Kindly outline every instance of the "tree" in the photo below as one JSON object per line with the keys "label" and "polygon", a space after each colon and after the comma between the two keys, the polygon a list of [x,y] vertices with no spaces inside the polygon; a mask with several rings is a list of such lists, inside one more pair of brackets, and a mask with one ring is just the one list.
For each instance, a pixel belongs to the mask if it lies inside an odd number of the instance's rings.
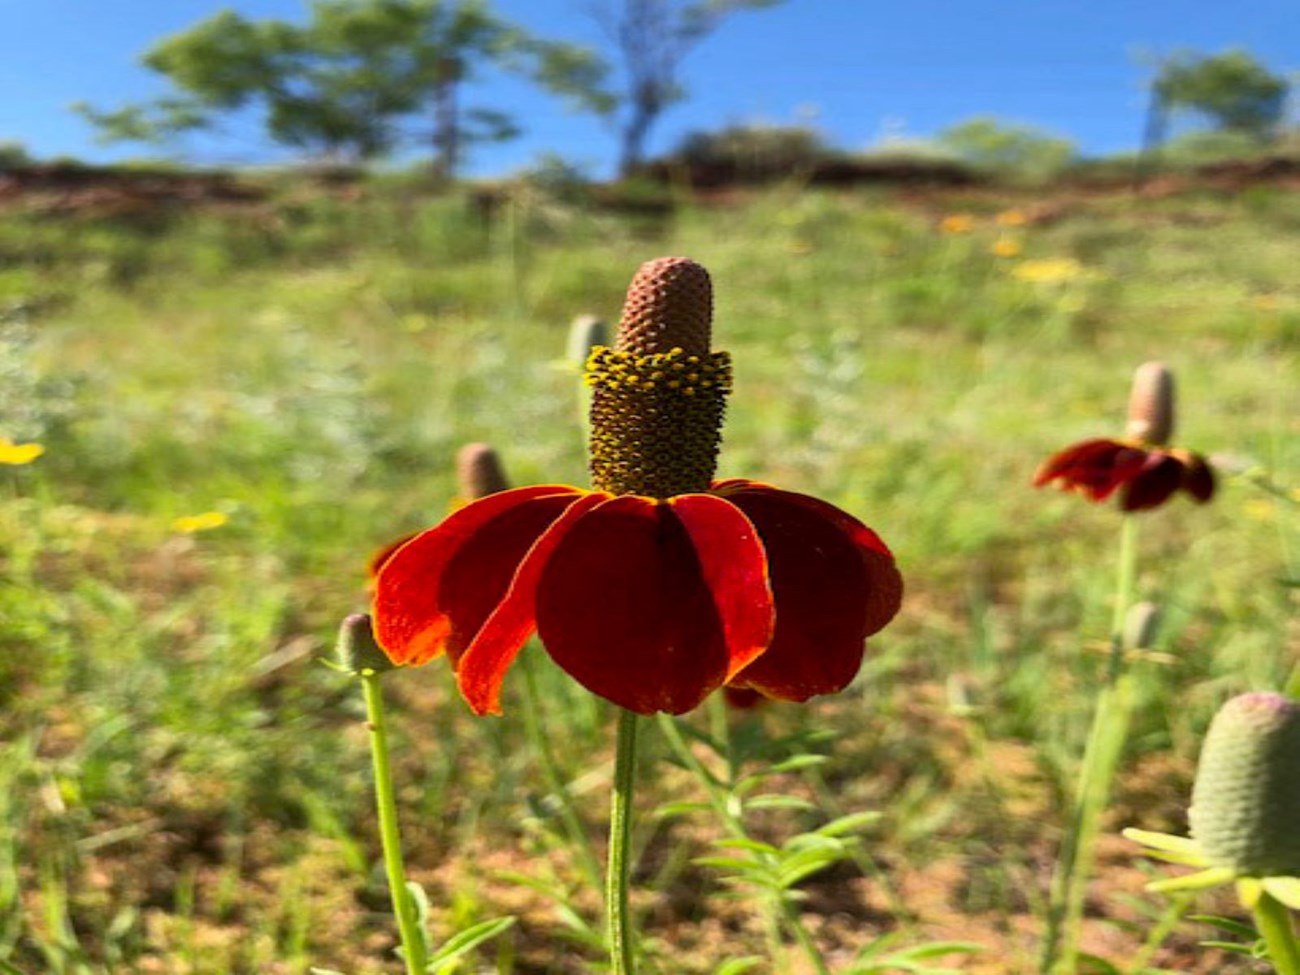
{"label": "tree", "polygon": [[611,112],[618,109],[620,138],[619,173],[624,176],[632,174],[643,161],[646,138],[651,128],[666,109],[686,96],[679,79],[679,68],[687,53],[717,29],[724,17],[736,11],[774,6],[779,0],[607,0],[595,8],[595,13],[615,47],[625,81],[619,93],[599,92]]}
{"label": "tree", "polygon": [[333,161],[358,162],[391,152],[407,135],[414,117],[430,120],[437,171],[448,177],[455,171],[466,142],[509,138],[519,131],[508,114],[488,109],[460,107],[460,93],[482,66],[517,72],[584,106],[601,108],[602,69],[597,58],[581,48],[536,37],[492,13],[485,0],[315,0],[305,26],[276,20],[251,21],[228,9],[156,45],[144,55],[143,64],[168,79],[177,92],[146,104],[105,112],[83,105],[77,108],[111,140],[160,141],[182,132],[212,127],[220,116],[248,108],[260,109],[267,133],[275,142]]}
{"label": "tree", "polygon": [[1195,112],[1209,119],[1216,129],[1250,136],[1266,142],[1275,132],[1284,112],[1289,86],[1287,79],[1271,72],[1245,50],[1233,49],[1217,55],[1182,52],[1168,59],[1161,65],[1153,84],[1153,95],[1166,113],[1183,109]]}
{"label": "tree", "polygon": [[1030,180],[1043,180],[1055,175],[1076,157],[1076,147],[1069,140],[1056,137],[1034,126],[1006,124],[991,116],[979,116],[947,128],[937,135],[937,144],[957,158],[979,168],[1010,173]]}

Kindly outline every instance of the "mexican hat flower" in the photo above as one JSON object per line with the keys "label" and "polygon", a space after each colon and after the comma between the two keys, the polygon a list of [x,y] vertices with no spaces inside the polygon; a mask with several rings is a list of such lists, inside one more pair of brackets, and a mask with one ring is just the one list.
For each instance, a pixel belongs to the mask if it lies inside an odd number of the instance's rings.
{"label": "mexican hat flower", "polygon": [[1215,492],[1215,477],[1204,457],[1186,450],[1167,446],[1174,424],[1174,391],[1172,374],[1161,362],[1147,362],[1138,368],[1133,384],[1126,435],[1123,439],[1090,439],[1072,445],[1053,455],[1040,467],[1034,479],[1035,486],[1053,484],[1082,494],[1094,502],[1102,502],[1118,491],[1121,510],[1131,512],[1157,508],[1181,489],[1200,504],[1209,501]]}
{"label": "mexican hat flower", "polygon": [[886,625],[900,608],[902,584],[891,553],[876,533],[844,511],[813,497],[745,479],[714,480],[725,401],[732,385],[729,355],[711,350],[712,289],[707,271],[686,258],[662,258],[642,265],[631,283],[614,347],[596,347],[588,358],[586,380],[592,391],[590,454],[593,490],[553,483],[501,491],[472,502],[400,547],[381,564],[375,584],[374,613],[378,642],[397,665],[418,665],[444,654],[451,660],[461,693],[475,713],[500,713],[500,690],[509,667],[534,631],[552,660],[585,688],[631,711],[685,713],[722,685],[750,688],[770,697],[798,701],[844,688],[859,670],[866,638]]}

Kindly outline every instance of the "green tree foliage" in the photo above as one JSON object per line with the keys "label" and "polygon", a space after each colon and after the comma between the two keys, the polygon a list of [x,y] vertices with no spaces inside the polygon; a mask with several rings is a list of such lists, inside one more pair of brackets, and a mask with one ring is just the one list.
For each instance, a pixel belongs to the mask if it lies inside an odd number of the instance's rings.
{"label": "green tree foliage", "polygon": [[1240,133],[1264,141],[1274,134],[1283,114],[1289,89],[1288,79],[1271,72],[1245,50],[1233,49],[1217,55],[1208,55],[1186,52],[1175,55],[1162,64],[1155,79],[1153,95],[1165,112],[1189,110],[1208,118],[1219,131]]}
{"label": "green tree foliage", "polygon": [[950,127],[939,133],[936,139],[938,146],[958,159],[980,168],[1031,180],[1044,180],[1055,175],[1076,158],[1076,147],[1072,142],[1028,125],[1007,124],[991,116],[979,116]]}
{"label": "green tree foliage", "polygon": [[689,133],[669,160],[695,166],[716,166],[725,168],[741,179],[761,179],[792,174],[838,157],[838,153],[828,145],[821,133],[814,128],[801,126],[747,124],[729,126],[716,131]]}
{"label": "green tree foliage", "polygon": [[598,91],[608,114],[617,112],[620,137],[619,172],[625,176],[634,172],[643,161],[648,133],[665,110],[687,95],[679,79],[679,68],[686,55],[713,32],[728,15],[743,10],[773,7],[779,0],[603,0],[594,11],[611,39],[623,79],[619,92]]}
{"label": "green tree foliage", "polygon": [[320,158],[352,163],[389,153],[407,137],[418,117],[430,122],[438,170],[448,176],[456,169],[465,142],[510,138],[519,131],[509,115],[491,109],[461,107],[460,92],[482,69],[492,66],[523,75],[585,107],[605,110],[607,97],[600,92],[603,68],[593,54],[569,44],[540,39],[495,15],[484,0],[315,0],[306,25],[274,20],[252,21],[228,9],[158,44],[146,53],[142,63],[168,79],[177,93],[146,104],[105,112],[83,104],[77,108],[110,140],[159,141],[187,131],[212,127],[221,116],[240,109],[260,108],[268,135],[276,142]]}

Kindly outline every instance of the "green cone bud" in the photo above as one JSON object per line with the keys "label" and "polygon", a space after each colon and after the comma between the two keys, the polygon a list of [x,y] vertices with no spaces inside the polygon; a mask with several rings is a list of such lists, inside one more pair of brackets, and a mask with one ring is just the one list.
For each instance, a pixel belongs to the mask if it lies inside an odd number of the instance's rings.
{"label": "green cone bud", "polygon": [[1276,693],[1250,693],[1233,698],[1222,707],[1211,724],[1200,757],[1189,815],[1192,836],[1212,865],[1230,868],[1240,875],[1257,877],[1300,876],[1300,704]]}
{"label": "green cone bud", "polygon": [[394,669],[395,665],[378,645],[373,634],[371,617],[366,614],[351,614],[342,621],[335,649],[335,660],[342,668],[354,674],[367,670],[381,673]]}

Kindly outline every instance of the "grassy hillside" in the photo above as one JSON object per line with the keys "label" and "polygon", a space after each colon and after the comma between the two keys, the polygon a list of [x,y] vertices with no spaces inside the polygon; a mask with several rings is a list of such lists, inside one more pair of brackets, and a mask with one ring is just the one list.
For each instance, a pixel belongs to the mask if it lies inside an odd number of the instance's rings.
{"label": "grassy hillside", "polygon": [[[1140,664],[1142,697],[1107,829],[1085,946],[1126,966],[1168,901],[1140,891],[1148,868],[1116,832],[1126,824],[1181,833],[1192,764],[1208,716],[1229,693],[1285,686],[1297,657],[1300,316],[1300,196],[1263,188],[1235,195],[1062,200],[771,193],[734,207],[682,207],[670,218],[618,218],[523,194],[488,219],[465,199],[376,190],[357,198],[304,193],[227,209],[126,219],[0,214],[0,436],[46,448],[31,463],[0,465],[0,952],[23,973],[299,973],[313,964],[357,974],[394,971],[357,688],[318,663],[341,616],[366,606],[365,558],[383,542],[441,518],[455,494],[451,459],[464,441],[495,443],[516,482],[585,482],[576,372],[564,359],[567,323],[580,312],[615,317],[629,275],[647,257],[686,253],[712,270],[717,295],[716,346],[733,352],[736,376],[720,470],[818,494],[861,516],[894,547],[909,585],[903,615],[875,640],[859,683],[838,698],[730,715],[733,731],[769,759],[812,748],[830,757],[814,771],[785,773],[777,790],[808,797],[816,809],[764,812],[755,833],[777,838],[841,811],[879,810],[857,862],[805,881],[807,922],[833,962],[892,931],[899,947],[955,937],[988,950],[950,963],[962,971],[1032,972],[1049,876],[1103,663],[1118,514],[1029,484],[1038,462],[1072,440],[1121,433],[1129,376],[1140,361],[1163,358],[1179,377],[1180,444],[1231,458],[1218,499],[1202,509],[1181,499],[1141,518],[1140,594],[1161,604],[1160,662]],[[521,676],[510,678],[505,720],[472,719],[438,663],[388,678],[412,873],[429,888],[439,932],[509,912],[522,921],[460,971],[590,972],[600,957],[577,919],[598,924],[598,908],[520,718]],[[701,796],[655,738],[643,791],[641,897],[653,972],[712,973],[723,959],[764,952],[752,900],[722,898],[716,870],[689,864],[718,832],[706,815],[656,821],[655,806]],[[610,717],[537,654],[544,726],[598,851],[603,843]],[[1213,929],[1185,923],[1152,963],[1177,971],[1251,972],[1249,963],[1194,945]],[[1207,898],[1197,908],[1232,912],[1232,901]]]}

